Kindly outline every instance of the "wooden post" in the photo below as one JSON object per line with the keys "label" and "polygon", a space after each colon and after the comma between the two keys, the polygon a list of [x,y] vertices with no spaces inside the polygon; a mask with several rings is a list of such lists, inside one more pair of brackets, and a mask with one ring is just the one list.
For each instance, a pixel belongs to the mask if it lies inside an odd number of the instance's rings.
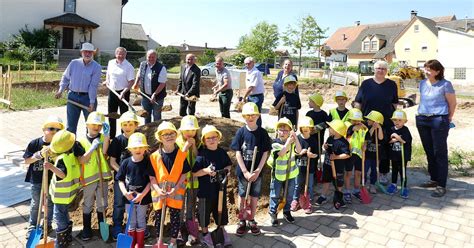
{"label": "wooden post", "polygon": [[22,81],[20,80],[21,78],[21,61],[19,61],[18,64],[18,82]]}
{"label": "wooden post", "polygon": [[0,66],[0,78],[1,76],[0,81],[1,85],[0,87],[4,88],[3,89],[3,93],[2,91],[3,97],[4,99],[4,91],[5,93],[4,84],[3,70],[3,66]]}
{"label": "wooden post", "polygon": [[8,92],[8,101],[10,102],[8,106],[10,109],[11,103],[11,96],[12,82],[12,78],[10,68],[8,68],[9,74],[10,74],[9,78],[10,78],[8,89],[9,87]]}
{"label": "wooden post", "polygon": [[33,79],[35,83],[36,81],[36,62],[34,59],[33,68],[34,78]]}
{"label": "wooden post", "polygon": [[[6,85],[8,82],[8,80],[7,82],[8,78],[10,66],[8,64],[7,69],[5,76],[3,87],[3,94],[2,98],[5,99],[6,97]],[[2,76],[3,78],[3,75]]]}

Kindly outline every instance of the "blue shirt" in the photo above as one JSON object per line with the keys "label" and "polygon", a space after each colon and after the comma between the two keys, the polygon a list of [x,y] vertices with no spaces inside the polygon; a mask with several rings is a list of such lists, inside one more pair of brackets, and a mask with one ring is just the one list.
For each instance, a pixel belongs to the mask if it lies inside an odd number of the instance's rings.
{"label": "blue shirt", "polygon": [[444,79],[440,80],[434,84],[432,84],[426,79],[421,81],[420,86],[420,103],[418,109],[418,113],[421,114],[445,115],[449,114],[449,107],[445,95],[449,93],[454,94],[455,92],[451,82]]}
{"label": "blue shirt", "polygon": [[92,60],[88,64],[84,64],[82,57],[71,61],[66,69],[63,74],[60,84],[60,92],[64,91],[68,87],[70,91],[79,92],[88,92],[89,100],[89,104],[94,104],[96,100],[97,94],[97,89],[99,84],[101,80],[101,67],[96,61]]}

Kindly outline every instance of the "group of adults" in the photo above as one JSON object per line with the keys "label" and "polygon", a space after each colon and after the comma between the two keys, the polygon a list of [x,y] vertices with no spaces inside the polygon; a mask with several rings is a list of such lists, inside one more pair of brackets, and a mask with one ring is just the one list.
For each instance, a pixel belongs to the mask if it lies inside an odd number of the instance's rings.
{"label": "group of adults", "polygon": [[[446,192],[446,184],[448,173],[448,156],[447,139],[456,106],[456,97],[452,84],[444,78],[444,68],[438,60],[429,60],[424,65],[427,78],[419,83],[420,101],[416,118],[416,125],[427,157],[430,179],[420,186],[425,187],[435,187],[432,197],[442,197]],[[147,51],[145,61],[141,62],[136,76],[133,67],[126,59],[126,48],[118,47],[115,51],[115,59],[110,60],[108,64],[105,83],[112,92],[108,95],[108,113],[117,112],[123,113],[129,109],[123,100],[128,102],[130,98],[130,90],[137,87],[144,96],[141,103],[144,109],[150,114],[145,119],[145,123],[161,120],[161,112],[166,94],[167,71],[164,65],[157,61],[157,53],[153,50]],[[81,111],[86,119],[89,113],[95,110],[97,106],[97,89],[101,81],[101,67],[93,58],[95,49],[91,43],[83,43],[81,51],[81,58],[72,60],[63,74],[56,97],[61,97],[63,91],[68,89],[67,118],[67,129],[75,134]],[[398,103],[398,90],[395,82],[387,78],[388,64],[384,61],[379,61],[374,64],[374,77],[363,81],[354,100],[354,107],[359,108],[366,115],[373,110],[379,111],[384,117],[384,123],[383,128],[388,131],[393,125],[390,118]],[[189,99],[194,95],[197,99],[200,95],[201,69],[195,64],[196,58],[194,54],[188,54],[181,68],[178,85],[175,93],[180,95],[179,116],[194,115],[196,110],[196,102]],[[219,104],[222,117],[230,118],[230,107],[233,96],[231,75],[224,65],[223,57],[215,57],[216,75],[216,85],[212,89],[214,95],[219,98]],[[264,82],[262,74],[255,66],[254,58],[248,57],[244,61],[246,68],[246,89],[242,100],[256,103],[261,113],[264,98]],[[283,80],[290,75],[295,77],[292,61],[287,58],[273,85],[273,93],[276,97],[283,93]],[[383,178],[390,170],[390,160],[381,160],[380,165],[380,172]],[[116,129],[116,124],[114,119],[109,119],[111,130],[110,135],[115,137]],[[82,108],[72,102],[82,104]],[[261,117],[257,124],[261,125]]]}

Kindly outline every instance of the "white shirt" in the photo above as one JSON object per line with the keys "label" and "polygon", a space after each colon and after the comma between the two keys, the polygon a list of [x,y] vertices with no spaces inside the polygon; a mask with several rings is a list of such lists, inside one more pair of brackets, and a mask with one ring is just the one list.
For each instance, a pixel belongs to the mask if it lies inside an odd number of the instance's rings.
{"label": "white shirt", "polygon": [[247,70],[246,77],[246,88],[248,88],[252,86],[254,86],[254,88],[251,93],[250,95],[263,94],[265,89],[264,88],[264,83],[262,75],[260,71],[254,66],[251,70]]}
{"label": "white shirt", "polygon": [[128,87],[130,81],[135,79],[135,75],[133,66],[125,59],[122,63],[118,63],[116,59],[113,59],[108,62],[106,77],[106,79],[113,90],[120,91]]}
{"label": "white shirt", "polygon": [[[151,81],[152,77],[152,71],[151,69],[154,65],[155,64],[151,65],[147,63],[147,67],[145,74],[144,85],[145,93],[149,95],[153,94],[152,89]],[[158,82],[161,83],[166,83],[167,79],[167,73],[166,68],[167,67],[163,66],[158,76]],[[138,72],[138,75],[140,75],[140,72]]]}

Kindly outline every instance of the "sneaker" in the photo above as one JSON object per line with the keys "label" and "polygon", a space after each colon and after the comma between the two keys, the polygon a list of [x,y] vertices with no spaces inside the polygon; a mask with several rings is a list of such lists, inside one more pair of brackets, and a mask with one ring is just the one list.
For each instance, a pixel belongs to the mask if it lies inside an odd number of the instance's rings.
{"label": "sneaker", "polygon": [[353,196],[361,202],[362,202],[362,200],[360,192],[359,191],[357,192],[353,192],[352,195]]}
{"label": "sneaker", "polygon": [[[112,229],[112,237],[113,241],[117,241],[118,234],[120,234],[122,230],[121,231],[121,226],[115,225],[114,225]],[[145,234],[146,236],[146,231]]]}
{"label": "sneaker", "polygon": [[291,203],[290,210],[294,212],[295,211],[297,211],[299,207],[298,201],[297,200],[293,200]]}
{"label": "sneaker", "polygon": [[327,197],[326,197],[322,195],[320,196],[319,196],[316,202],[316,205],[319,206],[320,206],[327,202]]}
{"label": "sneaker", "polygon": [[435,190],[436,191],[432,193],[431,196],[433,197],[440,198],[438,197],[443,197],[446,193],[446,188],[439,186],[437,186]]}
{"label": "sneaker", "polygon": [[211,235],[209,234],[211,233],[208,233],[202,236],[204,237],[201,240],[201,242],[204,246],[209,247],[214,247],[214,246]]}
{"label": "sneaker", "polygon": [[224,228],[225,227],[222,227],[224,239],[224,247],[229,246],[232,244],[231,240],[229,235]]}
{"label": "sneaker", "polygon": [[279,220],[278,222],[277,215],[275,214],[271,214],[270,212],[271,224],[272,226],[277,227],[279,224]]}
{"label": "sneaker", "polygon": [[346,202],[349,204],[353,203],[352,202],[351,195],[349,192],[347,192],[343,194],[344,200]]}
{"label": "sneaker", "polygon": [[148,228],[145,228],[144,237],[146,239],[150,238],[151,237],[151,233],[149,232]]}
{"label": "sneaker", "polygon": [[29,239],[29,237],[32,231],[36,229],[37,228],[33,225],[30,225],[27,230],[28,230],[26,234],[26,239]]}
{"label": "sneaker", "polygon": [[420,185],[420,187],[425,188],[433,188],[438,186],[436,185],[438,185],[436,181],[434,181],[430,180],[430,181],[425,182]]}
{"label": "sneaker", "polygon": [[397,186],[396,184],[392,183],[388,186],[387,191],[387,193],[390,195],[392,195],[396,193],[398,191]]}
{"label": "sneaker", "polygon": [[409,191],[407,188],[403,188],[400,193],[400,196],[405,199],[409,198],[408,197]]}
{"label": "sneaker", "polygon": [[257,226],[257,222],[254,220],[252,220],[248,222],[248,225],[252,234],[256,236],[261,234],[260,228]]}
{"label": "sneaker", "polygon": [[305,214],[312,214],[312,208],[310,205],[308,208],[304,209]]}
{"label": "sneaker", "polygon": [[387,173],[383,174],[380,174],[379,181],[381,184],[386,185],[387,185],[389,181],[388,178]]}
{"label": "sneaker", "polygon": [[289,212],[284,212],[283,215],[284,215],[284,219],[289,223],[294,223],[295,219],[292,217],[291,212],[287,211]]}
{"label": "sneaker", "polygon": [[376,186],[374,185],[370,185],[369,192],[372,194],[376,194],[377,192]]}
{"label": "sneaker", "polygon": [[240,220],[238,227],[236,231],[236,235],[239,236],[243,236],[246,232],[247,234],[248,229],[247,228],[246,221],[244,220]]}

